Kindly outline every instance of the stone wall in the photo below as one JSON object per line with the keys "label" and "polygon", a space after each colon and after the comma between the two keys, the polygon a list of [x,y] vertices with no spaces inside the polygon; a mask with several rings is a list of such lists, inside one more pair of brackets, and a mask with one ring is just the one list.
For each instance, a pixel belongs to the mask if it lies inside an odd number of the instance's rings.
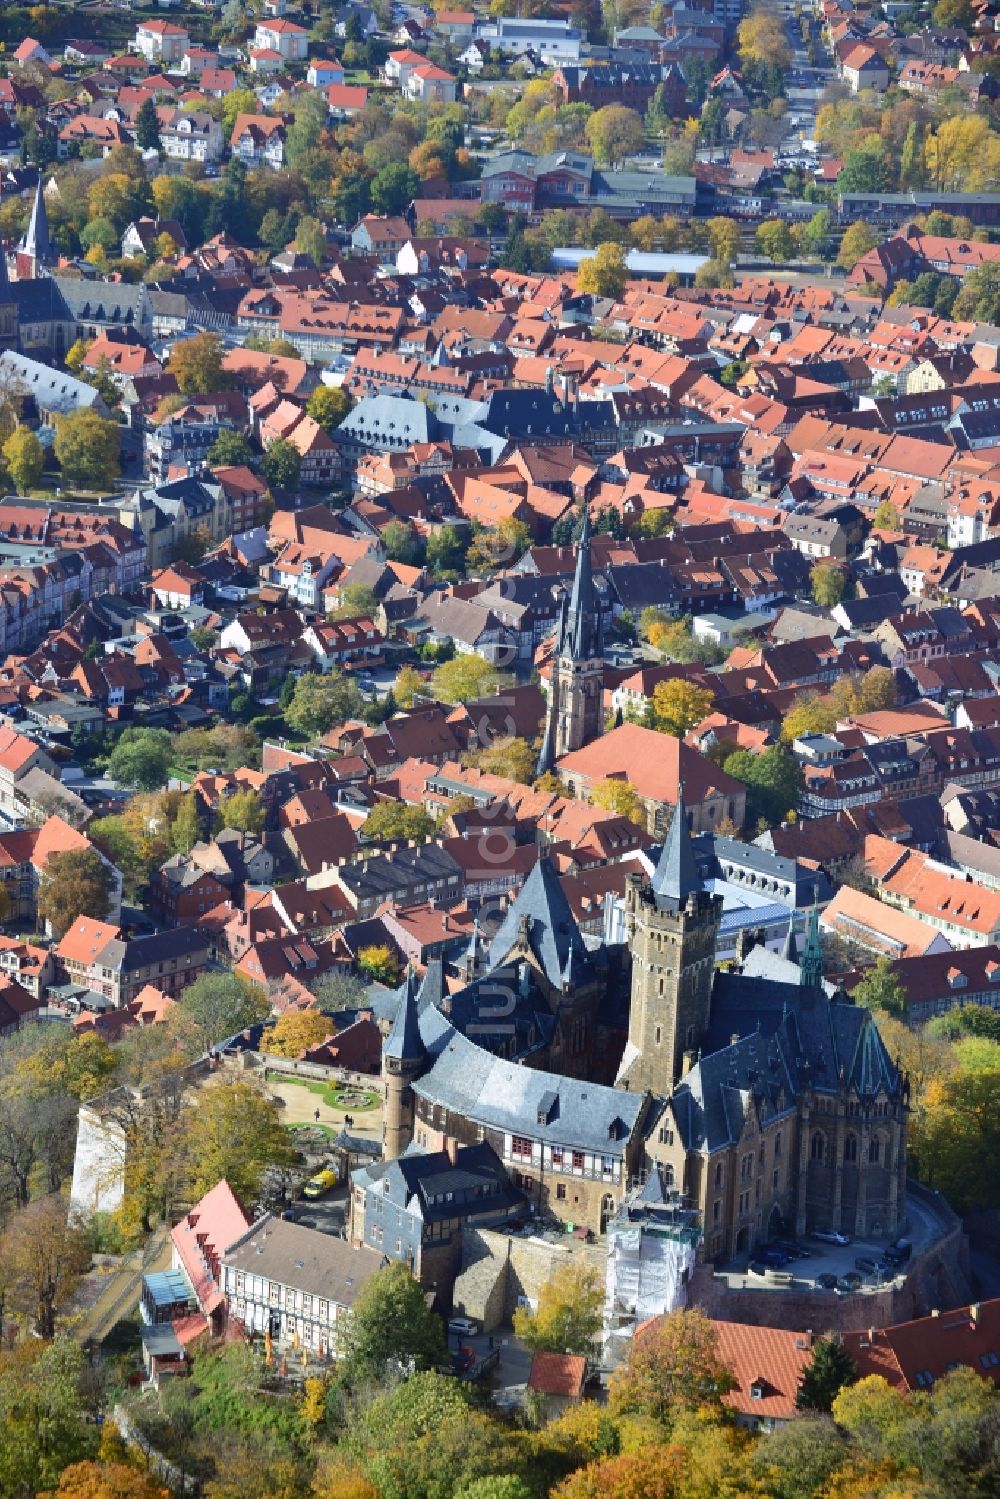
{"label": "stone wall", "polygon": [[969,1278],[968,1243],[957,1219],[937,1240],[914,1258],[904,1282],[873,1291],[842,1295],[796,1287],[786,1290],[729,1287],[724,1277],[714,1275],[710,1265],[696,1267],[689,1286],[689,1300],[715,1319],[797,1330],[813,1329],[817,1334],[870,1327],[883,1327],[958,1306],[973,1299]]}
{"label": "stone wall", "polygon": [[496,1231],[466,1227],[463,1236],[463,1270],[454,1283],[453,1304],[454,1312],[480,1319],[486,1332],[510,1322],[515,1310],[526,1302],[536,1303],[542,1287],[553,1275],[570,1263],[582,1263],[592,1268],[603,1286],[606,1273],[606,1248],[604,1244],[587,1244],[568,1236],[554,1241],[535,1237],[511,1237]]}

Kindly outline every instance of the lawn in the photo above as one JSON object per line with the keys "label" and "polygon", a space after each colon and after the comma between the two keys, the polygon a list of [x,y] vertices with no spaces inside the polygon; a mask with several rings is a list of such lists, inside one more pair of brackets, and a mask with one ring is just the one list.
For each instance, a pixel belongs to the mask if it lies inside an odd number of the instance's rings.
{"label": "lawn", "polygon": [[379,1095],[372,1090],[337,1084],[330,1085],[270,1069],[265,1075],[266,1080],[290,1084],[301,1087],[318,1096],[327,1107],[344,1112],[354,1113],[368,1111],[379,1107]]}

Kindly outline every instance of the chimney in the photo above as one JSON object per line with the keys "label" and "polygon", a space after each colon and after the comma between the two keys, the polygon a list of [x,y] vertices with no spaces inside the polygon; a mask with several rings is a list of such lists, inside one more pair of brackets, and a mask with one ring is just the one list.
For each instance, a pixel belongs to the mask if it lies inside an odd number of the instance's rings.
{"label": "chimney", "polygon": [[740,1035],[737,1031],[731,1034],[730,1039],[730,1045],[736,1045],[740,1040]]}
{"label": "chimney", "polygon": [[867,1335],[869,1344],[874,1345],[877,1335],[877,1329],[873,1326],[868,1328]]}
{"label": "chimney", "polygon": [[685,1050],[682,1055],[681,1076],[682,1078],[688,1075],[694,1064],[694,1053],[690,1050]]}
{"label": "chimney", "polygon": [[930,1314],[932,1318],[940,1318],[940,1310],[936,1308],[933,1308]]}
{"label": "chimney", "polygon": [[452,1137],[446,1137],[444,1143],[444,1149],[450,1164],[453,1166],[457,1166],[458,1141]]}
{"label": "chimney", "polygon": [[973,1328],[978,1328],[980,1322],[981,1306],[978,1302],[970,1305],[969,1311],[970,1319]]}

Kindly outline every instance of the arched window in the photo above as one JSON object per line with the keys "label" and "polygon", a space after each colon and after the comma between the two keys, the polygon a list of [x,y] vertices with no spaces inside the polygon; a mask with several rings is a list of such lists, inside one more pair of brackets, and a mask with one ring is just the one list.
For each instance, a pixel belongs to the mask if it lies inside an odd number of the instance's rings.
{"label": "arched window", "polygon": [[723,1180],[723,1166],[721,1163],[717,1163],[715,1170],[715,1186],[717,1190],[722,1186]]}
{"label": "arched window", "polygon": [[868,1156],[869,1163],[876,1164],[880,1161],[881,1149],[879,1136],[874,1136],[870,1142]]}
{"label": "arched window", "polygon": [[820,1162],[825,1161],[826,1143],[825,1135],[821,1132],[817,1131],[812,1136],[810,1154],[813,1161]]}
{"label": "arched window", "polygon": [[858,1140],[856,1136],[852,1134],[847,1136],[845,1141],[844,1156],[845,1161],[850,1162],[856,1162],[858,1158]]}
{"label": "arched window", "polygon": [[675,1174],[673,1165],[667,1164],[664,1169],[664,1174],[665,1184],[671,1187],[675,1185]]}

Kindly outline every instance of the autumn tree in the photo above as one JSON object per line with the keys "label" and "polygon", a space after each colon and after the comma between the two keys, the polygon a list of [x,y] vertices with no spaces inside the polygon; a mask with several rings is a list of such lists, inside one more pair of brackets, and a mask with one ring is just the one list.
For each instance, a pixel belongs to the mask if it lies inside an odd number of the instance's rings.
{"label": "autumn tree", "polygon": [[193,396],[210,394],[228,388],[231,382],[223,367],[225,348],[218,334],[206,331],[175,342],[171,352],[167,370],[176,378],[181,394]]}
{"label": "autumn tree", "polygon": [[102,417],[91,408],[81,407],[73,411],[56,416],[53,450],[67,484],[99,489],[109,488],[119,476],[120,430],[116,422]]}
{"label": "autumn tree", "polygon": [[368,813],[362,828],[362,836],[366,842],[425,840],[434,832],[434,819],[420,806],[410,806],[395,800],[385,800],[375,804]]}
{"label": "autumn tree", "polygon": [[393,684],[393,695],[401,708],[410,708],[413,703],[414,695],[427,691],[427,685],[420,673],[413,666],[402,666]]}
{"label": "autumn tree", "polygon": [[611,776],[595,784],[590,791],[590,800],[593,805],[625,817],[642,828],[646,825],[646,813],[644,804],[631,781]]}
{"label": "autumn tree", "polygon": [[297,679],[291,701],[284,711],[285,720],[293,732],[307,739],[316,738],[335,725],[359,716],[364,708],[364,701],[356,684],[341,672],[333,671],[323,676],[312,673],[305,673]]}
{"label": "autumn tree", "polygon": [[668,1422],[679,1410],[717,1404],[734,1383],[731,1373],[719,1358],[715,1331],[710,1319],[697,1309],[685,1309],[661,1316],[646,1327],[632,1340],[627,1361],[613,1374],[610,1389],[610,1408],[613,1413],[637,1413]]}
{"label": "autumn tree", "polygon": [[307,412],[325,431],[331,432],[340,425],[351,409],[351,400],[344,388],[321,384],[312,393],[307,402]]}
{"label": "autumn tree", "polygon": [[531,533],[526,523],[512,516],[503,518],[495,527],[484,527],[476,532],[466,554],[466,566],[470,573],[490,573],[511,565],[521,557],[531,544]]}
{"label": "autumn tree", "polygon": [[103,920],[110,912],[113,883],[112,871],[94,848],[68,849],[51,853],[45,862],[37,898],[37,909],[39,920],[49,925],[56,936],[61,937],[79,916]]}
{"label": "autumn tree", "polygon": [[495,693],[506,681],[505,675],[482,656],[475,653],[463,653],[439,665],[434,671],[430,685],[430,693],[440,701],[451,703],[462,703]]}
{"label": "autumn tree", "polygon": [[681,739],[703,719],[711,709],[713,698],[712,693],[683,678],[675,678],[657,684],[654,690],[651,708],[652,726],[662,732]]}
{"label": "autumn tree", "polygon": [[730,265],[736,261],[740,250],[742,232],[739,223],[734,219],[721,215],[716,215],[708,220],[705,227],[708,235],[713,257],[719,264]]}
{"label": "autumn tree", "polygon": [[594,253],[581,262],[577,275],[577,287],[580,292],[599,297],[617,299],[621,297],[629,277],[624,247],[614,242],[608,242],[599,246]]}
{"label": "autumn tree", "polygon": [[263,1049],[272,1054],[290,1058],[298,1058],[304,1052],[317,1046],[331,1035],[334,1029],[329,1018],[316,1010],[287,1010],[265,1035],[262,1042]]}
{"label": "autumn tree", "polygon": [[3,455],[5,464],[18,493],[24,494],[36,486],[43,472],[45,459],[44,450],[36,434],[24,426],[18,426],[3,445]]}
{"label": "autumn tree", "polygon": [[181,1137],[177,1147],[186,1167],[186,1181],[189,1200],[196,1201],[222,1179],[227,1180],[238,1198],[246,1204],[257,1203],[267,1169],[291,1167],[296,1157],[289,1133],[283,1125],[279,1109],[260,1082],[254,1079],[221,1077],[199,1094],[198,1108],[187,1110],[181,1117]]}
{"label": "autumn tree", "polygon": [[832,563],[817,563],[812,569],[810,576],[811,590],[814,602],[820,607],[829,610],[835,608],[843,599],[846,583],[844,572]]}
{"label": "autumn tree", "polygon": [[38,1499],[171,1499],[170,1491],[151,1475],[128,1463],[86,1460],[69,1466],[62,1471],[56,1488],[40,1495]]}
{"label": "autumn tree", "polygon": [[609,105],[595,111],[588,119],[585,127],[587,140],[596,160],[603,164],[613,166],[620,164],[629,156],[641,152],[645,143],[645,132],[641,118],[632,110],[620,105]]}
{"label": "autumn tree", "polygon": [[259,795],[253,788],[234,792],[221,800],[218,813],[220,828],[236,830],[244,834],[252,834],[258,837],[263,831],[267,814]]}
{"label": "autumn tree", "polygon": [[604,1287],[592,1267],[571,1261],[555,1273],[540,1289],[536,1310],[519,1309],[514,1312],[514,1331],[529,1350],[591,1355],[603,1321]]}
{"label": "autumn tree", "polygon": [[873,525],[875,529],[898,532],[900,528],[900,516],[898,510],[891,500],[886,499],[880,502],[875,511],[873,519]]}
{"label": "autumn tree", "polygon": [[56,1314],[65,1305],[91,1260],[83,1231],[68,1223],[66,1204],[57,1194],[32,1201],[12,1219],[7,1229],[0,1254],[11,1276],[10,1304],[14,1310],[30,1321],[35,1333],[43,1339],[52,1339],[55,1333]]}
{"label": "autumn tree", "polygon": [[533,781],[538,756],[530,743],[522,738],[511,737],[497,740],[487,747],[469,754],[464,758],[467,763],[488,774],[500,776],[528,786]]}
{"label": "autumn tree", "polygon": [[739,55],[744,64],[750,63],[787,69],[792,61],[792,54],[781,13],[759,4],[739,24],[737,34]]}
{"label": "autumn tree", "polygon": [[756,230],[755,243],[758,250],[775,264],[787,262],[793,257],[795,249],[795,241],[789,224],[782,217],[763,220]]}
{"label": "autumn tree", "polygon": [[357,965],[362,974],[368,981],[381,983],[391,987],[399,982],[399,963],[392,950],[384,943],[362,947],[358,952]]}
{"label": "autumn tree", "polygon": [[842,237],[836,263],[846,271],[852,270],[858,261],[880,242],[880,233],[865,221],[856,221],[846,228]]}

